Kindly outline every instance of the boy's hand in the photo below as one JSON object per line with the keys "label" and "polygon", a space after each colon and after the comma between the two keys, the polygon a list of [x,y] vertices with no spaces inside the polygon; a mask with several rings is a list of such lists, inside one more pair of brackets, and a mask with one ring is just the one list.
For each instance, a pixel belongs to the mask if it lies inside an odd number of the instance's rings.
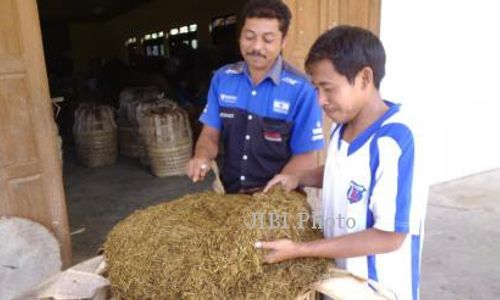
{"label": "boy's hand", "polygon": [[210,161],[208,158],[201,156],[197,156],[199,157],[194,157],[187,163],[186,168],[186,173],[189,178],[195,183],[204,179],[210,168]]}
{"label": "boy's hand", "polygon": [[281,184],[287,192],[294,190],[298,187],[299,183],[299,179],[298,176],[291,174],[278,174],[272,179],[268,182],[263,192],[265,193],[271,189],[271,188],[277,184]]}
{"label": "boy's hand", "polygon": [[288,239],[282,239],[280,240],[271,241],[267,242],[259,241],[254,244],[255,248],[260,249],[267,249],[272,251],[264,258],[264,263],[272,264],[300,257],[299,256],[298,246],[299,245]]}

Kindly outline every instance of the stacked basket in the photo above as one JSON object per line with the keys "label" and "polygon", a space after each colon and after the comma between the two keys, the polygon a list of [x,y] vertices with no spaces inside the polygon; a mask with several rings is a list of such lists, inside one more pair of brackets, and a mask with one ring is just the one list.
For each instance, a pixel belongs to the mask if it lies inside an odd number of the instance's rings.
{"label": "stacked basket", "polygon": [[77,154],[79,161],[84,165],[91,168],[113,164],[116,160],[117,154],[117,130],[112,106],[103,105],[81,104],[75,113],[75,122],[73,127],[73,131]]}
{"label": "stacked basket", "polygon": [[164,102],[154,107],[146,107],[143,105],[138,105],[138,112],[137,116],[141,135],[146,145],[147,153],[151,163],[151,169],[154,175],[159,177],[181,175],[185,174],[185,166],[192,154],[192,134],[188,116],[186,112],[172,102],[168,103]]}
{"label": "stacked basket", "polygon": [[118,132],[120,149],[120,153],[131,158],[140,158],[143,163],[147,162],[144,145],[140,138],[136,116],[137,106],[141,103],[149,101],[154,101],[162,98],[162,92],[158,89],[154,87],[131,87],[122,91],[120,95],[120,106],[118,112]]}
{"label": "stacked basket", "polygon": [[167,110],[172,109],[177,106],[176,103],[171,100],[162,98],[155,99],[151,99],[138,103],[135,109],[135,118],[136,129],[138,137],[138,142],[141,146],[142,151],[139,156],[139,159],[142,165],[150,166],[150,159],[149,154],[146,148],[146,142],[144,137],[140,131],[139,119],[150,111],[152,111],[163,108]]}

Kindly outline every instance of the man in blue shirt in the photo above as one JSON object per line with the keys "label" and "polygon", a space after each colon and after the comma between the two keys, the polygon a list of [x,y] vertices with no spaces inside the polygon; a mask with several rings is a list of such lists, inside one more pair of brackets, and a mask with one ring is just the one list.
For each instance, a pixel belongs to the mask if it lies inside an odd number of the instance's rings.
{"label": "man in blue shirt", "polygon": [[291,15],[287,6],[281,0],[251,0],[245,5],[241,17],[244,23],[240,35],[240,48],[244,61],[222,67],[214,74],[208,94],[207,104],[200,118],[204,126],[196,145],[194,156],[186,166],[187,175],[195,182],[204,179],[211,161],[215,159],[218,153],[219,138],[222,138],[224,149],[224,164],[222,170],[222,180],[227,193],[252,192],[264,187],[273,176],[280,173],[290,173],[313,168],[316,164],[316,151],[322,149],[324,142],[321,120],[321,110],[317,101],[316,91],[306,76],[285,62],[281,56],[281,52],[285,43]]}

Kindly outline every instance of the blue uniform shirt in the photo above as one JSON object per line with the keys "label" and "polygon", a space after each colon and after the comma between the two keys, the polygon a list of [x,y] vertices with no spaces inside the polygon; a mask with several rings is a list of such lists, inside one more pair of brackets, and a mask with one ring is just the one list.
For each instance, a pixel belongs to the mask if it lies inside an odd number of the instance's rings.
{"label": "blue uniform shirt", "polygon": [[234,193],[242,189],[250,189],[263,186],[275,175],[279,173],[293,155],[322,149],[324,142],[321,120],[322,113],[318,103],[315,89],[304,74],[298,71],[278,57],[277,61],[261,83],[254,85],[244,62],[224,66],[215,73],[209,90],[207,104],[200,118],[201,122],[220,131],[224,147],[224,165],[222,169],[222,180],[227,192]]}

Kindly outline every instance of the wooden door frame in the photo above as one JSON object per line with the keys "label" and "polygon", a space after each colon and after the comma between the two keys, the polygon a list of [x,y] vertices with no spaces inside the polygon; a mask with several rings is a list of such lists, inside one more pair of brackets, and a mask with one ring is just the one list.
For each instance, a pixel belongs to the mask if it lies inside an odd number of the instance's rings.
{"label": "wooden door frame", "polygon": [[[381,0],[283,0],[289,7],[292,13],[292,19],[287,38],[287,42],[284,52],[284,57],[295,66],[303,70],[306,57],[309,49],[317,38],[325,31],[339,25],[352,25],[366,28],[379,35],[380,30],[381,8]],[[323,128],[325,133],[328,133],[331,126],[331,120],[324,116],[323,118],[324,122]],[[318,155],[317,162],[318,166],[324,164],[326,157],[326,149]]]}
{"label": "wooden door frame", "polygon": [[[324,32],[329,29],[339,25],[354,25],[366,28],[378,35],[380,31],[381,7],[381,0],[283,0],[289,7],[292,13],[292,19],[284,52],[285,59],[300,69],[304,69],[304,62],[308,53],[309,49],[317,38]],[[321,189],[307,188],[308,201],[315,212],[319,212],[321,208]],[[330,128],[333,122],[323,114],[323,129],[328,146]],[[327,145],[323,150],[318,153],[316,160],[316,166],[320,166],[325,163],[327,150]]]}
{"label": "wooden door frame", "polygon": [[[45,65],[37,4],[35,0],[2,0],[0,7],[0,24],[5,30],[0,30],[0,83],[4,87],[0,94],[0,116],[5,123],[0,130],[2,138],[0,149],[0,180],[0,215],[20,217],[32,220],[41,224],[53,233],[60,243],[63,266],[71,265],[71,247],[67,211],[63,183],[62,166],[57,139],[57,127],[54,120]],[[22,153],[14,151],[13,149],[23,149]]]}

